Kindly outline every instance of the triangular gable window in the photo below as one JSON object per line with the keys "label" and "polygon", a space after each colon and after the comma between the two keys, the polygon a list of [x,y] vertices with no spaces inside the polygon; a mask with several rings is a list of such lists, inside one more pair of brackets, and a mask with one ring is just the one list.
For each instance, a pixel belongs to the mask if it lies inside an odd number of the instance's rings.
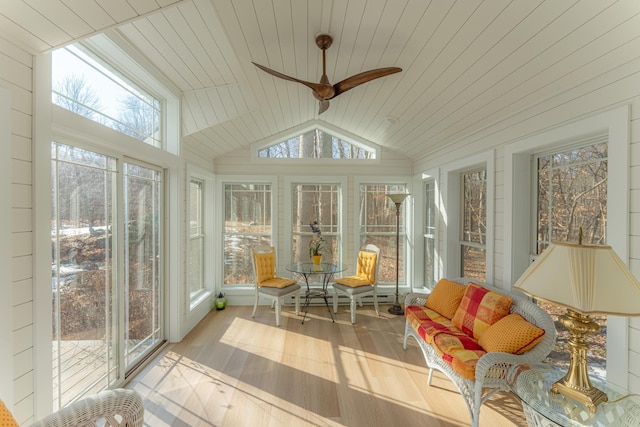
{"label": "triangular gable window", "polygon": [[333,159],[368,160],[376,159],[376,150],[360,145],[355,144],[339,137],[331,134],[319,128],[312,129],[283,141],[257,150],[257,157],[264,159],[268,158],[277,159],[316,159],[320,158]]}

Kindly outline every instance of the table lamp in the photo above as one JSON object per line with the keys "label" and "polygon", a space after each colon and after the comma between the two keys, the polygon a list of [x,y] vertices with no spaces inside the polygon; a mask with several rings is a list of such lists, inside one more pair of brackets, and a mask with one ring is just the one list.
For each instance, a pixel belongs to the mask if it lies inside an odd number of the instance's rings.
{"label": "table lamp", "polygon": [[584,404],[592,413],[596,411],[597,405],[608,400],[607,395],[599,389],[592,387],[587,373],[587,337],[600,329],[599,325],[592,321],[589,314],[601,314],[625,316],[640,316],[640,283],[610,246],[582,245],[580,234],[580,243],[553,243],[533,262],[512,287],[534,298],[566,307],[567,311],[559,320],[569,331],[571,335],[569,342],[571,348],[569,369],[564,377],[552,385],[551,392],[562,394]]}
{"label": "table lamp", "polygon": [[400,208],[405,198],[410,194],[400,193],[395,194],[387,194],[387,197],[389,197],[395,205],[396,209],[396,281],[395,300],[393,305],[388,309],[389,313],[398,315],[402,315],[404,311],[399,301],[399,228]]}

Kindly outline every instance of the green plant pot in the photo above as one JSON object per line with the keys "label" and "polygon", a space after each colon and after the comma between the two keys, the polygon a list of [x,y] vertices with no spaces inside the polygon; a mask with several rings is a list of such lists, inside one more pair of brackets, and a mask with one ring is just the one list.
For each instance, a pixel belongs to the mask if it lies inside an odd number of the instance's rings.
{"label": "green plant pot", "polygon": [[224,297],[220,298],[216,298],[214,303],[216,310],[222,310],[226,307],[227,303],[227,299]]}

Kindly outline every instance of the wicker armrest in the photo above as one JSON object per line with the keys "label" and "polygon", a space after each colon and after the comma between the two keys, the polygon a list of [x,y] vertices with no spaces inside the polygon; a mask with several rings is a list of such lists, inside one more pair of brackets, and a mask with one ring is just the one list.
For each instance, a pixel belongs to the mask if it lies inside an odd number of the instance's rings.
{"label": "wicker armrest", "polygon": [[405,307],[412,305],[416,305],[420,306],[424,305],[426,301],[430,294],[430,290],[425,290],[424,292],[416,293],[409,293],[405,298]]}
{"label": "wicker armrest", "polygon": [[115,389],[113,390],[105,390],[71,404],[33,424],[32,427],[58,427],[91,426],[101,425],[112,427],[143,427],[144,409],[140,395],[133,390],[125,389]]}

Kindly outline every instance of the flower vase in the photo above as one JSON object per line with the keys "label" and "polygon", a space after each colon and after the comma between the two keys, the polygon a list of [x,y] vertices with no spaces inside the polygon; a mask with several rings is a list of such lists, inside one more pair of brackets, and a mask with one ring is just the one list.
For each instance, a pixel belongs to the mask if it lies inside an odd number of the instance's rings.
{"label": "flower vase", "polygon": [[314,265],[320,265],[322,256],[320,255],[314,255],[312,256]]}

